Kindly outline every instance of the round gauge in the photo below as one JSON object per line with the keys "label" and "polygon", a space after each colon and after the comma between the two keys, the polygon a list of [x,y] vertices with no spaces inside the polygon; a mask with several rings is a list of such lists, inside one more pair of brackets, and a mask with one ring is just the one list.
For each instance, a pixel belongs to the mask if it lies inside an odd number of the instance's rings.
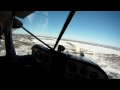
{"label": "round gauge", "polygon": [[77,65],[73,62],[69,62],[67,66],[67,67],[69,71],[69,72],[73,73],[77,71]]}
{"label": "round gauge", "polygon": [[38,50],[38,59],[41,61],[43,61],[43,55],[42,51]]}
{"label": "round gauge", "polygon": [[80,70],[80,74],[85,75],[87,74],[87,69],[85,68],[81,68]]}
{"label": "round gauge", "polygon": [[34,52],[36,59],[37,57],[37,52]]}
{"label": "round gauge", "polygon": [[34,49],[33,51],[32,49],[32,55],[35,59],[36,58],[35,53]]}
{"label": "round gauge", "polygon": [[48,56],[44,56],[44,62],[47,63],[49,62],[49,57]]}
{"label": "round gauge", "polygon": [[90,75],[90,78],[93,79],[98,79],[98,74],[96,72],[92,72]]}
{"label": "round gauge", "polygon": [[41,53],[38,54],[38,59],[42,61],[43,59],[43,57]]}

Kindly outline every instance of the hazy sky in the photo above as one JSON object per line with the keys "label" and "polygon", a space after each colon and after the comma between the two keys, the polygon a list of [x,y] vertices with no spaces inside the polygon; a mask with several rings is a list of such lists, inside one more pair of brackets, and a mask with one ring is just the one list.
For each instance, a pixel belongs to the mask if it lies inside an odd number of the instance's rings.
{"label": "hazy sky", "polygon": [[[76,40],[89,42],[101,44],[117,47],[119,47],[120,49],[120,11],[77,11],[74,16],[72,20],[66,30],[62,38],[64,38]],[[58,37],[59,34],[62,28],[69,13],[69,11],[39,11],[41,12],[36,12],[30,15],[26,18],[22,20],[23,19],[19,19],[23,22],[24,26],[25,27],[33,33],[33,34],[38,35],[43,35],[47,36]],[[20,29],[15,31],[17,33],[24,33],[26,32]]]}

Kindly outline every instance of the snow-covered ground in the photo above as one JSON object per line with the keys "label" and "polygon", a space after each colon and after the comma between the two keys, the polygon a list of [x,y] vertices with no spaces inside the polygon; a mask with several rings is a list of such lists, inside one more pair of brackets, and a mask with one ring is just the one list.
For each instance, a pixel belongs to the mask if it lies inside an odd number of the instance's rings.
{"label": "snow-covered ground", "polygon": [[[85,44],[77,42],[66,40],[61,40],[59,43],[59,45],[61,45],[65,46],[66,50],[65,51],[66,53],[70,53],[74,55],[79,56],[80,51],[83,51],[86,57],[91,59],[92,61],[96,63],[106,72],[110,79],[120,79],[120,50],[116,50],[111,48],[107,48],[98,46],[94,46],[89,44]],[[52,38],[54,39],[50,38],[42,37],[41,39],[45,42],[52,47],[53,47],[56,41],[56,39]],[[33,42],[37,44],[41,44],[40,43],[38,40],[34,39],[32,39],[32,43]]]}
{"label": "snow-covered ground", "polygon": [[[79,56],[80,51],[83,51],[85,55],[87,58],[91,58],[92,61],[96,63],[106,72],[110,79],[120,79],[120,52],[119,48],[118,50],[112,48],[108,48],[102,47],[96,45],[96,46],[94,45],[81,43],[68,40],[60,40],[59,45],[63,45],[66,48],[64,52],[73,54],[74,55]],[[28,35],[27,36],[25,35],[16,35],[12,37],[14,38],[13,39],[16,52],[19,55],[24,55],[31,54],[31,47],[35,44],[40,44],[44,45],[41,43],[36,39]],[[54,38],[43,37],[39,37],[40,39],[49,45],[49,46],[54,47],[54,45],[56,41],[56,39]],[[44,46],[46,47],[45,44]],[[56,49],[57,51],[57,46]]]}
{"label": "snow-covered ground", "polygon": [[0,40],[0,56],[5,56],[6,55],[5,48],[4,40]]}

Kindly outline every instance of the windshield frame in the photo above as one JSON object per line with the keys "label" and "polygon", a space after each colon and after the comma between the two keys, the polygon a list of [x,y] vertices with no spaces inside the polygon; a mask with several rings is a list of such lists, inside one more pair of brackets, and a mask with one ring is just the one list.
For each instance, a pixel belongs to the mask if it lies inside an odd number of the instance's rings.
{"label": "windshield frame", "polygon": [[59,42],[62,37],[62,35],[63,35],[65,31],[72,19],[76,11],[70,11],[70,12],[67,17],[67,19],[66,19],[64,24],[62,28],[60,33],[59,34],[54,46],[54,48],[52,48],[47,44],[40,39],[38,38],[28,30],[24,27],[22,26],[20,27],[24,29],[22,30],[24,30],[34,37],[42,43],[52,50],[56,50],[55,49]]}
{"label": "windshield frame", "polygon": [[76,11],[70,11],[70,12],[62,28],[60,33],[54,46],[54,51],[59,42],[62,37],[62,35],[63,35],[65,31],[72,19]]}

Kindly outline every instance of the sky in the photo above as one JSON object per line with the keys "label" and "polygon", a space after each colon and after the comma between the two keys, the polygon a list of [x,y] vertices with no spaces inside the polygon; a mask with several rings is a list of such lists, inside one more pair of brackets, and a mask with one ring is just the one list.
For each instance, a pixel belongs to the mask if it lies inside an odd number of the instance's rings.
{"label": "sky", "polygon": [[[74,16],[71,21],[62,37],[63,38],[75,40],[82,41],[90,42],[100,44],[107,45],[115,47],[119,47],[120,49],[120,11],[76,11],[75,15]],[[43,36],[58,37],[59,34],[66,20],[69,13],[69,11],[38,11],[34,13],[23,19],[19,19],[23,22],[23,26],[35,35],[39,36]],[[17,33],[26,33],[24,30],[20,29],[13,32]]]}

